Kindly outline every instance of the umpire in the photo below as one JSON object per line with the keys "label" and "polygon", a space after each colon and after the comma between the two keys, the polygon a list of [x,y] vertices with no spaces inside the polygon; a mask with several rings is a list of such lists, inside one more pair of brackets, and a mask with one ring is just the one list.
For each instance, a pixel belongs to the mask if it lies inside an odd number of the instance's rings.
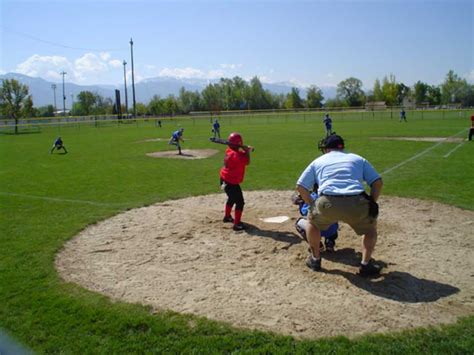
{"label": "umpire", "polygon": [[[321,231],[327,229],[331,224],[342,221],[350,225],[358,235],[363,235],[362,248],[362,258],[359,270],[360,276],[371,276],[380,274],[381,268],[371,262],[371,256],[377,241],[377,226],[378,206],[376,202],[380,194],[383,185],[381,177],[367,160],[358,155],[344,152],[344,139],[338,135],[330,135],[321,141],[319,145],[323,155],[313,161],[303,172],[297,182],[297,190],[306,203],[310,205],[307,227],[306,233],[310,247],[310,253],[305,264],[314,271],[321,271],[320,245]],[[310,190],[315,184],[319,185],[318,192],[319,197],[315,200],[311,199]],[[367,195],[364,188],[363,180],[370,186],[370,195]]]}

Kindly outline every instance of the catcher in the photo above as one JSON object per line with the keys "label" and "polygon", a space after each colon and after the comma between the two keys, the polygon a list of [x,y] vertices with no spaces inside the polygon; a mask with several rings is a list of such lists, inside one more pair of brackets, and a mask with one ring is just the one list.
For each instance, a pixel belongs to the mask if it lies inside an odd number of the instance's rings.
{"label": "catcher", "polygon": [[[297,205],[299,212],[302,217],[298,218],[295,224],[295,228],[305,241],[307,241],[306,230],[308,221],[307,217],[309,209],[309,205],[305,203],[301,196],[296,192],[295,192],[292,197],[293,204]],[[338,230],[339,226],[338,223],[333,223],[335,224],[330,225],[328,229],[321,231],[321,236],[324,237],[324,245],[320,241],[320,250],[324,250],[327,252],[335,252],[336,240],[338,236]],[[319,197],[315,191],[317,191],[317,186],[315,186],[314,191],[311,194],[312,199],[315,200]]]}

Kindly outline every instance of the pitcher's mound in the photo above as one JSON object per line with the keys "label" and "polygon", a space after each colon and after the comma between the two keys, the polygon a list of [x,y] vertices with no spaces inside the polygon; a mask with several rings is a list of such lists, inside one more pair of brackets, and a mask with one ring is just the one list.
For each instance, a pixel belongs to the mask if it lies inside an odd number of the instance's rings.
{"label": "pitcher's mound", "polygon": [[177,150],[147,153],[147,156],[158,158],[186,159],[202,159],[207,158],[216,154],[219,150],[211,149],[191,150],[183,149],[181,155],[178,154]]}
{"label": "pitcher's mound", "polygon": [[[347,225],[341,224],[335,253],[323,253],[323,272],[313,272],[305,266],[308,245],[297,235],[294,224],[298,216],[297,209],[290,201],[291,191],[244,191],[246,202],[243,219],[249,226],[245,232],[233,232],[231,224],[221,222],[226,197],[223,193],[170,201],[124,212],[110,219],[88,227],[66,244],[55,260],[57,268],[64,279],[119,300],[150,305],[156,310],[169,310],[192,314],[230,323],[238,327],[254,328],[302,337],[316,337],[342,335],[349,336],[455,322],[458,317],[474,314],[473,252],[474,248],[474,212],[428,201],[399,198],[380,198],[379,240],[374,255],[378,264],[386,265],[380,278],[369,280],[356,275],[360,259],[361,241]],[[260,219],[277,216],[292,216],[281,223],[269,223]]]}

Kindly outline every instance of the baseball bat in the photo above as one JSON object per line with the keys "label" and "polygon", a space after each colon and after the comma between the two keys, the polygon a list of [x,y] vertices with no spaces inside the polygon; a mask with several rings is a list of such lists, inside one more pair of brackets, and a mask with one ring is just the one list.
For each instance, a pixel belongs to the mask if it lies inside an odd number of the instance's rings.
{"label": "baseball bat", "polygon": [[[227,140],[220,138],[216,138],[212,137],[210,138],[209,138],[211,142],[219,144],[230,145],[232,144]],[[250,147],[246,145],[237,145],[237,147],[245,149],[249,149]],[[256,150],[252,147],[251,150],[252,151]],[[234,146],[236,146],[235,144]]]}

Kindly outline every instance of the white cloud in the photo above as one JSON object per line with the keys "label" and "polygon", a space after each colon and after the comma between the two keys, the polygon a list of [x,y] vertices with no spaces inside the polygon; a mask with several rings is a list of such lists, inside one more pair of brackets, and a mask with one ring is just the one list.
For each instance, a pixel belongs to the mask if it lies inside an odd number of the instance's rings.
{"label": "white cloud", "polygon": [[211,79],[218,79],[226,76],[224,71],[222,70],[216,69],[218,70],[209,70],[207,73],[206,78]]}
{"label": "white cloud", "polygon": [[82,74],[90,72],[98,72],[103,71],[107,69],[107,65],[101,58],[96,55],[92,53],[87,53],[79,58],[75,60],[74,65],[75,63],[75,69]]}
{"label": "white cloud", "polygon": [[36,77],[41,77],[47,80],[52,80],[57,81],[62,79],[61,72],[64,71],[67,73],[66,78],[67,82],[90,83],[97,83],[99,79],[104,79],[107,73],[121,67],[121,61],[117,59],[112,59],[109,53],[102,53],[98,55],[91,53],[87,53],[72,61],[65,57],[59,56],[41,56],[36,54],[19,64],[14,71],[26,75]]}
{"label": "white cloud", "polygon": [[56,56],[42,56],[35,54],[29,58],[25,61],[17,65],[15,72],[26,75],[36,77],[42,77],[48,79],[57,79],[57,78],[62,70],[68,71],[72,70],[72,65],[66,57]]}
{"label": "white cloud", "polygon": [[206,78],[205,73],[201,70],[189,67],[185,67],[187,68],[165,68],[163,69],[159,72],[159,76],[166,76],[180,78]]}
{"label": "white cloud", "polygon": [[100,59],[103,61],[107,61],[109,60],[111,56],[110,53],[106,52],[103,52],[99,54]]}
{"label": "white cloud", "polygon": [[120,60],[114,59],[112,61],[111,59],[108,63],[111,67],[116,68],[120,67],[122,66],[122,62]]}
{"label": "white cloud", "polygon": [[237,69],[242,67],[242,64],[220,64],[220,66],[222,69],[233,70]]}

